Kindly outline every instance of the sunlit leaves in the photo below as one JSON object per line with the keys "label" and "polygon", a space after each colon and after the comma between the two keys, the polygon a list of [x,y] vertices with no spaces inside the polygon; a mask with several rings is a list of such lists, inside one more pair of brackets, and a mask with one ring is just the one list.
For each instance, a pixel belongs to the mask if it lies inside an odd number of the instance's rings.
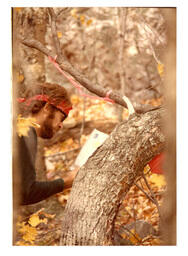
{"label": "sunlit leaves", "polygon": [[16,12],[20,13],[22,11],[23,7],[15,7],[14,10],[15,8]]}
{"label": "sunlit leaves", "polygon": [[161,174],[157,174],[153,173],[149,178],[149,181],[153,183],[153,184],[159,188],[166,186],[165,176]]}
{"label": "sunlit leaves", "polygon": [[58,31],[57,34],[58,38],[62,38],[62,32]]}
{"label": "sunlit leaves", "polygon": [[132,244],[136,245],[140,243],[141,241],[142,240],[136,232],[135,229],[131,229],[130,231],[129,240],[130,240]]}
{"label": "sunlit leaves", "polygon": [[83,15],[80,16],[80,21],[82,24],[83,26],[85,22],[85,16]]}
{"label": "sunlit leaves", "polygon": [[30,118],[32,117],[25,118],[20,115],[18,115],[17,120],[17,132],[19,137],[24,136],[28,136],[28,133],[31,126],[34,127],[39,128],[40,126],[41,125],[37,124],[35,118]]}
{"label": "sunlit leaves", "polygon": [[148,165],[146,165],[144,169],[144,174],[147,174],[150,170],[150,166]]}
{"label": "sunlit leaves", "polygon": [[76,19],[78,18],[77,11],[77,9],[75,8],[71,10],[70,14]]}
{"label": "sunlit leaves", "polygon": [[158,72],[161,78],[164,74],[164,64],[160,63],[158,63],[157,68]]}
{"label": "sunlit leaves", "polygon": [[28,222],[32,227],[35,227],[41,223],[43,223],[47,224],[47,218],[41,219],[39,218],[38,214],[33,214],[30,218]]}
{"label": "sunlit leaves", "polygon": [[18,223],[18,232],[22,235],[22,239],[26,242],[28,242],[32,244],[33,244],[35,239],[36,239],[37,233],[37,229],[36,231],[35,227],[29,226],[31,225],[24,223],[26,222],[21,222],[23,223]]}
{"label": "sunlit leaves", "polygon": [[22,83],[23,82],[25,78],[23,74],[19,72],[18,71],[16,75],[17,75],[16,79],[17,77],[17,82],[20,83]]}
{"label": "sunlit leaves", "polygon": [[28,221],[21,221],[21,217],[19,218],[18,219],[17,226],[17,230],[19,234],[21,237],[19,241],[17,241],[16,245],[23,246],[35,245],[39,232],[40,229],[38,228],[41,223],[45,225],[47,225],[49,221],[55,217],[55,215],[49,214],[44,212],[43,209],[42,209],[37,212],[33,214],[29,217]]}
{"label": "sunlit leaves", "polygon": [[73,17],[77,20],[79,20],[82,25],[90,26],[92,24],[93,20],[91,19],[87,19],[87,18],[86,16],[82,14],[78,14],[77,11],[77,9],[75,8],[73,9],[72,9],[70,13],[72,17]]}
{"label": "sunlit leaves", "polygon": [[89,26],[92,24],[93,20],[92,19],[88,19],[90,20],[87,20],[86,25]]}

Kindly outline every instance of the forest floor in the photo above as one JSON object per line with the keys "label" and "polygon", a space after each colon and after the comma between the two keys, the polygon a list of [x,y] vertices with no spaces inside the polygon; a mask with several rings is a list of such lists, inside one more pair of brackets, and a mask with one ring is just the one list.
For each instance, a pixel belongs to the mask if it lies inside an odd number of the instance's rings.
{"label": "forest floor", "polygon": [[[161,243],[159,236],[160,207],[162,203],[163,197],[166,187],[165,179],[163,174],[158,174],[151,172],[150,167],[147,165],[144,170],[145,175],[141,179],[137,180],[125,197],[120,207],[115,223],[114,241],[115,245],[160,245]],[[61,225],[63,218],[63,212],[70,193],[70,189],[52,196],[58,207],[52,207],[49,212],[44,206],[31,214],[21,214],[18,216],[17,227],[18,236],[16,244],[20,246],[25,245],[30,245],[35,246],[46,245],[59,246],[61,231]],[[53,145],[45,148],[45,157],[47,170],[46,175],[48,180],[52,180],[63,176],[63,173],[74,168],[74,162],[80,150],[89,137],[89,134],[85,134],[82,126],[80,133],[79,139],[71,137],[63,141],[59,141]],[[65,127],[70,126],[82,121],[84,115],[84,122],[91,121],[103,120],[102,131],[105,130],[104,124],[108,125],[109,122],[118,123],[117,115],[117,111],[112,104],[105,103],[104,101],[87,99],[86,100],[75,95],[70,98],[74,107],[65,123]],[[125,108],[122,113],[123,121],[128,117],[128,113]],[[156,105],[160,104],[160,99],[149,103]],[[94,125],[93,129],[97,128]],[[100,129],[100,126],[96,129]]]}

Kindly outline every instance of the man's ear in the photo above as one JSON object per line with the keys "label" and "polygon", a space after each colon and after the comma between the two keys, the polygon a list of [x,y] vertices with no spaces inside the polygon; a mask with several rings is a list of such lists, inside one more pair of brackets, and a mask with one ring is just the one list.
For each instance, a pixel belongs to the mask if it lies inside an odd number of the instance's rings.
{"label": "man's ear", "polygon": [[44,113],[46,113],[50,111],[51,110],[51,106],[48,102],[44,105],[43,109]]}

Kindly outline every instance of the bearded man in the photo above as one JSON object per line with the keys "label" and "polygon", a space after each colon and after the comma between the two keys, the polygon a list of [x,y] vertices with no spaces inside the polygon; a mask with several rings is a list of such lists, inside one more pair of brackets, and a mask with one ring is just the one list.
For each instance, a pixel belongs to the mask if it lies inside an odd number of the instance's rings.
{"label": "bearded man", "polygon": [[71,103],[68,97],[67,91],[61,86],[57,84],[44,83],[32,87],[25,93],[25,97],[17,99],[21,108],[20,109],[21,114],[25,117],[32,118],[36,124],[35,127],[31,127],[28,133],[28,136],[17,136],[18,146],[18,154],[19,158],[17,171],[19,169],[20,183],[19,189],[20,197],[20,204],[25,205],[36,203],[47,198],[52,195],[61,192],[63,189],[70,188],[77,172],[76,170],[69,172],[62,178],[51,181],[36,181],[35,163],[37,148],[37,137],[48,139],[52,138],[57,131],[62,127],[63,122],[67,117],[72,107]]}

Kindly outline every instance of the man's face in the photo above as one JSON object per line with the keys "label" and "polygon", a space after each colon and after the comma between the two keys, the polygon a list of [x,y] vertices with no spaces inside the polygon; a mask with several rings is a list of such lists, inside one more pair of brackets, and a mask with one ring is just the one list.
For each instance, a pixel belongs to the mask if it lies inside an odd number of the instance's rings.
{"label": "man's face", "polygon": [[65,114],[56,108],[50,105],[50,106],[45,109],[44,110],[41,118],[40,127],[38,130],[38,136],[39,136],[45,139],[49,139],[53,137],[56,132],[62,127],[62,123],[65,119],[66,118]]}

